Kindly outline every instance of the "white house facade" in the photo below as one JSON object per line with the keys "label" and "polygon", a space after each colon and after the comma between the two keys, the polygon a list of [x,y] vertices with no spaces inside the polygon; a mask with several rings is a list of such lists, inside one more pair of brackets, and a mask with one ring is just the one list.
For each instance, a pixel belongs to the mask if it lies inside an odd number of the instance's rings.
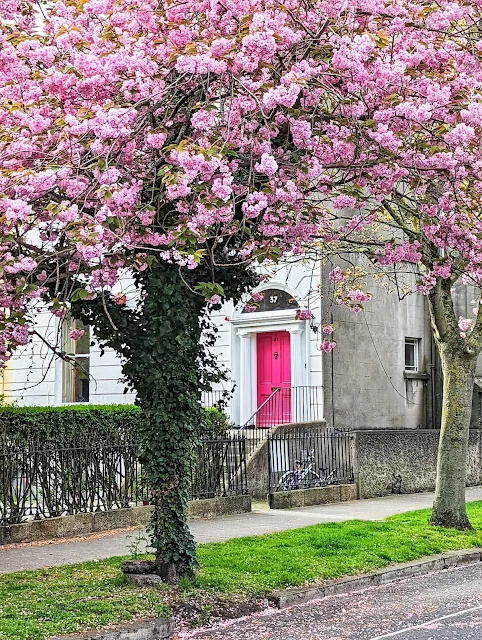
{"label": "white house facade", "polygon": [[[374,284],[371,288],[374,294],[362,313],[354,313],[322,297],[320,290],[333,266],[314,261],[296,261],[287,263],[267,274],[261,285],[236,307],[228,301],[213,317],[218,329],[214,351],[217,360],[229,373],[230,379],[203,396],[205,405],[214,404],[226,390],[229,396],[226,410],[236,425],[269,426],[276,423],[322,421],[336,428],[374,429],[430,428],[437,425],[441,399],[440,368],[431,337],[426,299],[415,294],[399,301],[396,295],[387,294],[381,285]],[[57,405],[77,403],[104,404],[133,403],[135,394],[125,393],[120,360],[112,350],[106,349],[103,354],[93,335],[88,334],[78,342],[68,341],[68,332],[60,336],[58,319],[43,311],[38,318],[38,336],[34,335],[30,343],[16,353],[5,374],[3,382],[4,402],[22,405]],[[335,325],[336,348],[330,353],[320,351],[320,343],[325,337],[320,329],[324,322]],[[78,370],[56,357],[46,344],[57,340],[66,351],[74,354],[80,365]],[[300,310],[310,310],[309,319],[300,319]],[[461,301],[462,306],[470,306],[469,299]],[[467,318],[466,309],[460,311]]]}

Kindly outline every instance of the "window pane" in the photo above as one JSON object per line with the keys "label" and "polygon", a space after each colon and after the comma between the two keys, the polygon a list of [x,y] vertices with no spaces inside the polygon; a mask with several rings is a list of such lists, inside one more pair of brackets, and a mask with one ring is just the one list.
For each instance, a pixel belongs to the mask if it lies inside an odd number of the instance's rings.
{"label": "window pane", "polygon": [[411,342],[405,342],[405,369],[413,369],[415,366],[415,345]]}
{"label": "window pane", "polygon": [[89,327],[85,325],[80,321],[76,319],[75,326],[76,329],[80,329],[84,331],[84,335],[78,340],[74,344],[75,354],[90,354],[90,332]]}
{"label": "window pane", "polygon": [[73,370],[73,378],[74,402],[89,402],[89,381],[90,367],[89,358],[84,357],[80,357],[75,359],[77,366]]}
{"label": "window pane", "polygon": [[62,402],[66,403],[70,403],[74,401],[73,380],[73,366],[69,362],[63,361],[62,364]]}

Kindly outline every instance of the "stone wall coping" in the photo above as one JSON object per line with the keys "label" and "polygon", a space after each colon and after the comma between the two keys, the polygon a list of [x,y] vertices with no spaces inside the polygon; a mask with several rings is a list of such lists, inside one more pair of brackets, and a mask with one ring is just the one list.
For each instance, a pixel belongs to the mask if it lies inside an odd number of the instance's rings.
{"label": "stone wall coping", "polygon": [[[440,429],[436,428],[432,429],[406,428],[407,429],[399,428],[391,428],[387,427],[379,428],[375,429],[371,427],[365,428],[358,428],[349,431],[354,434],[360,433],[364,434],[366,433],[382,435],[385,433],[391,433],[389,434],[398,433],[404,434],[411,433],[439,433]],[[478,433],[482,433],[482,429],[471,428],[470,432]]]}
{"label": "stone wall coping", "polygon": [[[0,526],[0,544],[20,543],[33,541],[71,537],[104,531],[147,525],[150,519],[153,507],[148,505],[140,505],[132,507],[62,516],[40,520],[33,520],[18,524]],[[190,501],[188,515],[189,519],[202,519],[225,515],[245,513],[251,511],[251,497],[247,495],[240,495],[203,499]]]}
{"label": "stone wall coping", "polygon": [[352,501],[357,499],[357,487],[355,483],[341,483],[341,484],[284,491],[274,492],[269,495],[269,503],[271,509],[288,509],[332,503],[336,503],[348,501]]}
{"label": "stone wall coping", "polygon": [[430,374],[421,372],[409,372],[405,371],[403,375],[404,379],[407,380],[419,380],[426,381],[430,379]]}

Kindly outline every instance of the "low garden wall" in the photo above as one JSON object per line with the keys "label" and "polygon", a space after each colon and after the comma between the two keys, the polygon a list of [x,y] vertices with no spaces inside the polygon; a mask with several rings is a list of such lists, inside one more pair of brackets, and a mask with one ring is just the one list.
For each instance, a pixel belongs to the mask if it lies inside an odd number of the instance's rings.
{"label": "low garden wall", "polygon": [[[437,454],[440,430],[367,430],[355,432],[354,447],[354,469],[359,498],[367,498],[386,495],[393,493],[414,493],[433,490],[435,485]],[[482,485],[482,431],[470,430],[467,469],[467,486]]]}
{"label": "low garden wall", "polygon": [[332,503],[336,503],[355,500],[357,499],[357,488],[355,484],[343,484],[321,487],[317,487],[287,491],[282,491],[270,494],[269,501],[271,509],[288,509]]}
{"label": "low garden wall", "polygon": [[[91,513],[83,513],[40,520],[33,520],[18,524],[0,526],[0,544],[8,544],[75,536],[136,526],[144,526],[148,524],[152,511],[152,506],[139,506]],[[210,518],[225,515],[245,513],[251,511],[251,497],[247,495],[240,495],[190,501],[188,519]]]}

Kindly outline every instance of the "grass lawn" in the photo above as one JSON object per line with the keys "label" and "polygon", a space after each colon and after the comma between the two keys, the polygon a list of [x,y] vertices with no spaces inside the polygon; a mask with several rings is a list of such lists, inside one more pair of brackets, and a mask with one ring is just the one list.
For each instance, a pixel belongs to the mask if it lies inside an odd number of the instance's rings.
{"label": "grass lawn", "polygon": [[[201,599],[208,594],[228,598],[239,598],[265,594],[272,590],[352,574],[367,572],[393,563],[406,561],[445,551],[482,546],[482,502],[473,502],[467,508],[475,530],[466,533],[427,526],[430,510],[411,512],[388,518],[382,522],[355,521],[317,525],[291,531],[198,546],[201,569],[194,584],[184,580],[177,595],[178,600]],[[96,562],[90,562],[58,568],[11,574],[0,577],[0,638],[11,640],[43,640],[49,636],[119,623],[136,618],[167,614],[168,589],[141,589],[125,584],[120,573],[120,557]]]}

